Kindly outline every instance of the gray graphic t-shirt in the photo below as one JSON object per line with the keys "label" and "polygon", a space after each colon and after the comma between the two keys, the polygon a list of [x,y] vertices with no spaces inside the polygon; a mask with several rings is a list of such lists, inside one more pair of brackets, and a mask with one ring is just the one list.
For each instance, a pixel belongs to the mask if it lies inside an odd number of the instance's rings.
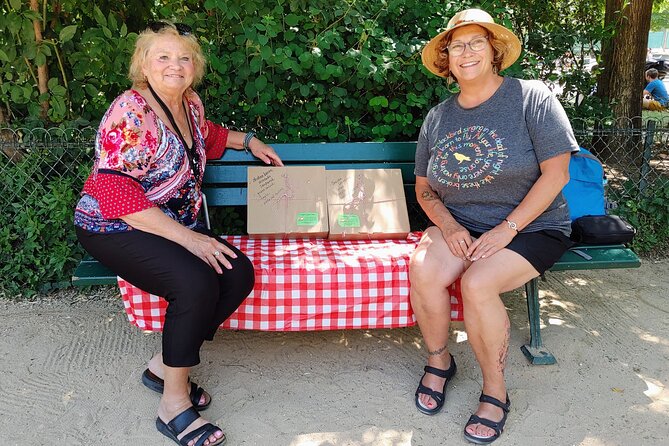
{"label": "gray graphic t-shirt", "polygon": [[[465,109],[458,104],[456,95],[439,104],[429,111],[421,129],[416,150],[415,175],[427,178],[430,185],[457,221],[469,230],[484,232],[501,223],[524,198],[540,175],[540,163],[557,155],[579,150],[564,108],[541,81],[528,81],[505,77],[503,83],[491,98],[477,107]],[[523,233],[553,228],[569,235],[571,229],[568,209],[561,192],[547,209],[525,228]]]}

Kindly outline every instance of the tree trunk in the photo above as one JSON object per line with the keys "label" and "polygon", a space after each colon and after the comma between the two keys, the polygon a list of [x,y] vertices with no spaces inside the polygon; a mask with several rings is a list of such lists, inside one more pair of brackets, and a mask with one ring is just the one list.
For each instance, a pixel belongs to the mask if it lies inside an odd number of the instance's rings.
{"label": "tree trunk", "polygon": [[612,39],[603,43],[602,54],[605,69],[600,79],[598,90],[601,96],[607,99],[611,102],[614,115],[618,118],[633,118],[641,116],[642,92],[645,85],[644,70],[653,0],[606,0],[605,25],[614,27],[616,31]]}
{"label": "tree trunk", "polygon": [[[48,67],[46,63],[37,67],[38,87],[40,95],[48,93]],[[36,42],[39,46],[43,39],[42,34],[41,24],[39,19],[34,19],[33,24]],[[49,101],[46,99],[40,103],[41,109],[40,118],[46,121],[48,117]],[[38,0],[30,0],[30,9],[39,13],[39,4]]]}
{"label": "tree trunk", "polygon": [[[602,44],[602,57],[604,68],[598,82],[598,93],[606,102],[610,103],[614,115],[617,119],[617,128],[641,128],[642,92],[645,85],[644,70],[653,0],[606,0],[605,25],[615,30],[613,37]],[[623,134],[609,135],[598,143],[595,151],[608,160],[613,153],[622,162],[639,161],[643,148],[640,132],[624,132]]]}

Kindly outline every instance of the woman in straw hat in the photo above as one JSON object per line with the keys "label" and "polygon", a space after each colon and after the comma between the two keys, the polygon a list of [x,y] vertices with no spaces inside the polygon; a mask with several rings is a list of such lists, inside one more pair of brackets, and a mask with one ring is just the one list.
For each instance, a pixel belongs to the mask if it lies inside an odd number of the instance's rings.
{"label": "woman in straw hat", "polygon": [[499,73],[514,63],[522,51],[519,39],[508,29],[495,23],[491,16],[482,10],[470,9],[457,13],[449,22],[446,29],[427,44],[422,53],[423,63],[430,72],[459,84],[460,92],[430,110],[420,131],[416,154],[416,194],[423,209],[435,225],[426,230],[411,260],[411,302],[428,351],[428,363],[415,395],[415,404],[420,412],[433,415],[444,405],[446,387],[456,373],[456,363],[448,349],[450,299],[447,288],[460,276],[466,331],[483,375],[483,387],[478,407],[465,426],[464,433],[467,440],[481,444],[491,443],[501,435],[510,406],[504,375],[510,332],[510,323],[499,293],[512,290],[543,273],[570,247],[570,218],[561,190],[567,182],[570,152],[579,149],[564,110],[543,83],[503,77]]}

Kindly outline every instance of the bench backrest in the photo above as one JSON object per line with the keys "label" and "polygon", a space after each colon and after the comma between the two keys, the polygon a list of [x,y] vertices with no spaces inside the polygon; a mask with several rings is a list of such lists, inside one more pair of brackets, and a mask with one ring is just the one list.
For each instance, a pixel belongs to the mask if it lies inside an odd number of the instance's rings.
{"label": "bench backrest", "polygon": [[[414,162],[416,142],[365,142],[363,143],[320,143],[274,144],[272,146],[283,161],[286,166],[297,165],[323,165],[327,169],[360,169],[401,168],[407,204],[416,203],[415,188]],[[228,149],[220,160],[208,162],[205,172],[203,189],[209,206],[245,206],[247,202],[247,167],[251,165],[260,165],[264,164],[249,153]]]}

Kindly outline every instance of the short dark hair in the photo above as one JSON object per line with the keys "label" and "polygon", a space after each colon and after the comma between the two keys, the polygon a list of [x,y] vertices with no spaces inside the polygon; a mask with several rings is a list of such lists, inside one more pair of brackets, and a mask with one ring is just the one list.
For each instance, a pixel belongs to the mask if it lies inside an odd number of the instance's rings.
{"label": "short dark hair", "polygon": [[654,68],[649,68],[645,73],[646,75],[652,79],[657,79],[659,74],[658,70]]}

